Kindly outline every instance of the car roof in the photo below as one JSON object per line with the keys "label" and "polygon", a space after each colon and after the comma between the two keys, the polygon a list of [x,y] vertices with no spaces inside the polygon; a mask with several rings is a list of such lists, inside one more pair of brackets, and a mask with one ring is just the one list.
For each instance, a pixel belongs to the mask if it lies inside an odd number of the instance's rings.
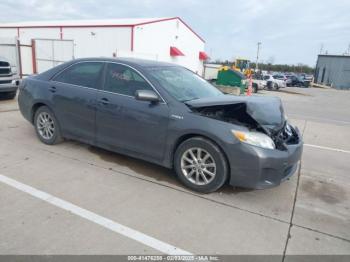
{"label": "car roof", "polygon": [[101,61],[102,62],[112,62],[121,63],[129,66],[139,70],[155,67],[179,67],[178,65],[169,63],[150,60],[143,59],[129,58],[118,58],[98,57],[91,57],[87,58],[81,58],[73,60],[70,61],[59,65],[44,72],[35,76],[36,79],[47,80],[51,79],[51,78],[59,72],[63,70],[67,67],[76,63],[83,62],[93,62],[91,61],[97,62]]}
{"label": "car roof", "polygon": [[155,67],[174,66],[178,66],[178,65],[170,63],[162,62],[152,60],[133,58],[118,58],[98,57],[91,57],[87,58],[82,58],[71,61],[72,63],[88,61],[100,61],[117,62],[126,64],[131,66],[146,67]]}

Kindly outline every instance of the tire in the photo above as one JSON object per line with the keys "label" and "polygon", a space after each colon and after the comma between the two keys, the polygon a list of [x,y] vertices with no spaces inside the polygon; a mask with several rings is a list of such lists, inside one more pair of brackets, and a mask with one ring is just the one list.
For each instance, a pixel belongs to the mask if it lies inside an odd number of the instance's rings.
{"label": "tire", "polygon": [[8,92],[0,93],[1,94],[1,98],[6,99],[14,99],[16,96],[16,91],[12,91],[14,92]]}
{"label": "tire", "polygon": [[46,106],[42,106],[36,110],[34,117],[34,125],[36,133],[40,141],[48,145],[52,145],[57,144],[63,141],[63,138],[62,138],[60,129],[59,124],[53,112]]}
{"label": "tire", "polygon": [[17,92],[15,91],[11,92],[9,92],[6,94],[8,99],[14,99],[16,96]]}
{"label": "tire", "polygon": [[270,81],[268,81],[267,84],[267,90],[272,90],[273,86],[273,83]]}
{"label": "tire", "polygon": [[258,93],[258,88],[257,84],[253,84],[253,91],[254,93]]}
{"label": "tire", "polygon": [[[219,147],[212,142],[202,137],[195,137],[187,140],[180,144],[175,152],[174,161],[174,168],[179,179],[184,185],[193,190],[202,193],[209,193],[218,190],[226,182],[228,175],[228,167],[226,159]],[[194,159],[191,155],[191,151],[198,161],[198,149],[200,149],[200,157],[201,163],[193,161]],[[207,166],[203,168],[204,165],[208,165]],[[187,169],[183,168],[187,166]],[[204,177],[206,177],[206,182]],[[205,157],[209,155],[209,157]]]}

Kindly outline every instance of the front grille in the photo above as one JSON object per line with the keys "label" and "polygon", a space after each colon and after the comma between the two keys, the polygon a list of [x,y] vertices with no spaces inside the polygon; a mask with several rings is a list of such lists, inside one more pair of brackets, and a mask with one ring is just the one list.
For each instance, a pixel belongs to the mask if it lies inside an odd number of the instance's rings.
{"label": "front grille", "polygon": [[11,84],[12,80],[0,80],[0,84]]}
{"label": "front grille", "polygon": [[0,68],[0,74],[5,75],[9,75],[11,72],[10,68]]}
{"label": "front grille", "polygon": [[9,67],[10,65],[8,62],[4,61],[0,61],[0,67]]}

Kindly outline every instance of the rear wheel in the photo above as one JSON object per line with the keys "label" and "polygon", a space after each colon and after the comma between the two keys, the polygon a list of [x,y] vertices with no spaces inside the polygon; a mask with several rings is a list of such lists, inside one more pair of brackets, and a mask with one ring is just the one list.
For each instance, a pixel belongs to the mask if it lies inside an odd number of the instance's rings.
{"label": "rear wheel", "polygon": [[46,144],[51,145],[59,143],[63,141],[60,130],[58,122],[52,111],[46,106],[42,106],[35,112],[34,121],[35,129],[38,137],[42,142]]}
{"label": "rear wheel", "polygon": [[194,137],[183,142],[176,150],[174,160],[174,165],[177,175],[182,183],[193,190],[203,193],[208,193],[218,190],[225,182],[228,175],[228,169],[225,157],[221,150],[213,142],[201,137]]}
{"label": "rear wheel", "polygon": [[267,84],[267,90],[272,90],[273,88],[273,83],[270,81],[268,81]]}

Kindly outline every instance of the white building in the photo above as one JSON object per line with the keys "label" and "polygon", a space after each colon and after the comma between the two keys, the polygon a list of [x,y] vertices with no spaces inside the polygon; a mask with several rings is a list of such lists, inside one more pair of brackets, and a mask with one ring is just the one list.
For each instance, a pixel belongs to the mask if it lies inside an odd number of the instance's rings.
{"label": "white building", "polygon": [[41,72],[55,65],[73,58],[92,57],[135,57],[176,63],[182,65],[199,74],[203,72],[203,62],[207,57],[204,51],[205,41],[196,33],[179,17],[170,18],[130,19],[96,20],[57,21],[24,22],[0,24],[0,38],[18,38],[19,64],[21,75]]}

